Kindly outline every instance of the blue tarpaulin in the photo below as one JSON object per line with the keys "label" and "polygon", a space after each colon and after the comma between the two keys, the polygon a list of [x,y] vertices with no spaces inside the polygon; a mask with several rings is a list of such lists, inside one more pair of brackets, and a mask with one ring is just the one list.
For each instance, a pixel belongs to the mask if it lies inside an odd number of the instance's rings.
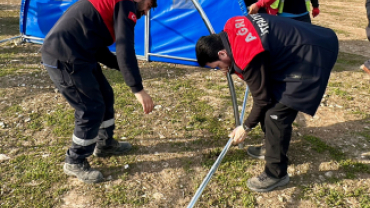
{"label": "blue tarpaulin", "polygon": [[[195,46],[197,40],[202,36],[210,34],[204,23],[200,15],[195,8],[191,0],[157,0],[158,7],[151,11],[148,19],[149,25],[146,30],[144,17],[138,20],[135,30],[135,49],[138,56],[148,57],[148,60],[184,64],[189,65],[196,65]],[[42,45],[42,40],[58,19],[76,0],[22,0],[20,16],[20,30],[28,42],[41,43]],[[215,31],[220,32],[228,19],[234,16],[243,15],[237,0],[224,1],[210,0],[198,0],[207,15]],[[110,48],[114,53],[115,49],[113,44]],[[149,40],[146,46],[145,37]]]}

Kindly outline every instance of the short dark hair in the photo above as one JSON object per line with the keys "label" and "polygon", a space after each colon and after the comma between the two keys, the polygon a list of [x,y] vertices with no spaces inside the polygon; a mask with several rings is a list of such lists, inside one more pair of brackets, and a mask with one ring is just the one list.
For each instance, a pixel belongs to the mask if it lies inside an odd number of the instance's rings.
{"label": "short dark hair", "polygon": [[222,43],[220,36],[217,34],[211,34],[213,35],[206,36],[202,36],[198,41],[196,45],[196,54],[197,60],[200,66],[204,67],[207,63],[213,62],[219,60],[218,53],[221,50],[225,49],[224,45]]}
{"label": "short dark hair", "polygon": [[152,0],[152,4],[151,8],[156,8],[157,6],[157,0]]}

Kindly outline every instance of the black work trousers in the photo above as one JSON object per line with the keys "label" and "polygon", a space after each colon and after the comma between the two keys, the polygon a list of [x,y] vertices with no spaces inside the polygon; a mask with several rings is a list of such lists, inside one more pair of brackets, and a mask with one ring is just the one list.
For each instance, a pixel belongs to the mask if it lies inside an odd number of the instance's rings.
{"label": "black work trousers", "polygon": [[265,161],[266,159],[265,172],[271,177],[276,178],[280,178],[284,177],[287,173],[288,162],[287,153],[288,151],[292,133],[292,125],[297,115],[298,111],[290,108],[280,103],[274,103],[266,112],[264,118],[260,123],[263,131],[265,132],[265,137],[266,139],[265,144],[266,150]]}
{"label": "black work trousers", "polygon": [[96,145],[110,145],[113,139],[113,132],[115,127],[114,122],[114,96],[112,88],[102,72],[100,65],[97,63],[69,63],[57,61],[43,55],[43,63],[48,72],[51,79],[60,92],[75,111],[75,126],[72,141],[72,145],[68,150],[66,156],[66,163],[81,163],[84,159],[92,154]]}

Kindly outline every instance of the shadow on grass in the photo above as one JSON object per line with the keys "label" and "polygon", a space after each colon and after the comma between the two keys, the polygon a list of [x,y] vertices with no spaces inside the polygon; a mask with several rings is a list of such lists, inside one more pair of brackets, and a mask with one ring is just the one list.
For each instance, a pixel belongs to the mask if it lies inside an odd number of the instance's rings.
{"label": "shadow on grass", "polygon": [[[340,142],[336,136],[341,135],[344,141],[357,135],[366,135],[357,138],[357,142],[352,140],[357,145],[362,144],[366,144],[370,145],[370,131],[363,128],[370,122],[369,118],[360,120],[343,122],[325,127],[315,128],[302,127],[298,131],[311,132],[300,137],[294,137],[290,148],[289,157],[292,160],[290,166],[295,170],[292,174],[291,181],[287,186],[276,189],[279,193],[285,189],[295,188],[292,194],[293,200],[286,202],[287,205],[298,206],[302,200],[309,200],[310,194],[315,196],[330,197],[325,201],[330,206],[335,206],[344,203],[344,199],[348,197],[357,197],[349,194],[345,195],[339,193],[338,200],[341,202],[334,202],[332,198],[330,184],[335,186],[347,180],[361,180],[370,178],[370,165],[362,162],[365,161],[360,158],[362,152],[369,151],[368,148],[358,147],[348,148],[345,141]],[[125,170],[124,164],[118,165],[102,165],[103,173],[112,176],[114,181],[128,171],[128,175],[152,173],[159,173],[167,169],[183,169],[186,173],[188,178],[191,178],[198,174],[199,168],[203,168],[207,172],[213,164],[226,143],[228,139],[222,139],[202,138],[190,140],[186,138],[178,138],[181,142],[171,142],[166,138],[156,145],[152,146],[142,146],[138,145],[130,155],[134,155],[136,159],[128,164],[131,169]],[[245,154],[244,150],[241,150],[236,147],[231,148],[221,164],[236,170],[233,164],[245,163],[251,168],[257,164],[261,165],[261,161],[252,158]],[[328,135],[324,138],[321,138],[315,133],[325,131],[333,131],[337,130],[340,131],[332,135]],[[313,188],[315,186],[324,187],[324,192],[316,193]],[[323,164],[335,164],[336,168],[323,166]],[[303,170],[300,167],[308,164],[310,168]],[[346,130],[343,126],[352,127],[351,130]],[[168,153],[175,153],[177,156],[169,156]],[[242,176],[245,173],[237,172],[235,174]],[[216,172],[215,175],[222,174],[226,174]],[[258,143],[255,139],[252,143]],[[256,197],[259,193],[253,193]],[[175,137],[170,140],[174,141]]]}

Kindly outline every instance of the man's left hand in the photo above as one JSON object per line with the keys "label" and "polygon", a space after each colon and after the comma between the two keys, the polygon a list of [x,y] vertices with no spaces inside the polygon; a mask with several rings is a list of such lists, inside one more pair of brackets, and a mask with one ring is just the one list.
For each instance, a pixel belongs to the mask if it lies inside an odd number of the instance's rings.
{"label": "man's left hand", "polygon": [[229,134],[229,137],[234,137],[233,142],[234,145],[236,145],[243,142],[245,139],[247,135],[247,130],[246,132],[241,124],[240,126],[239,126],[233,130],[233,132]]}

